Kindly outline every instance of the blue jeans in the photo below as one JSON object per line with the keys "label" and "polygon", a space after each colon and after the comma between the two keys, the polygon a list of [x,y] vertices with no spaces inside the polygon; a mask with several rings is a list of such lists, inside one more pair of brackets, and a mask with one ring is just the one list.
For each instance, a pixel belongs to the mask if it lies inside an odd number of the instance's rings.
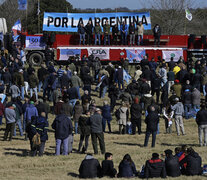
{"label": "blue jeans", "polygon": [[33,88],[30,88],[30,94],[31,98],[33,95],[33,91],[34,91],[36,98],[36,100],[38,100],[37,87]]}
{"label": "blue jeans", "polygon": [[139,44],[143,45],[143,35],[138,35],[138,45],[141,45]]}
{"label": "blue jeans", "polygon": [[185,118],[188,119],[189,117],[189,113],[191,112],[192,106],[191,104],[184,104],[184,110]]}
{"label": "blue jeans", "polygon": [[73,109],[75,105],[77,100],[75,99],[71,99],[70,101],[69,99],[69,104],[73,106]]}
{"label": "blue jeans", "polygon": [[55,155],[60,155],[60,151],[61,143],[63,143],[63,151],[62,155],[68,155],[68,141],[69,137],[68,137],[64,139],[56,139],[56,151]]}
{"label": "blue jeans", "polygon": [[78,134],[78,122],[75,122],[75,134]]}
{"label": "blue jeans", "polygon": [[206,96],[206,85],[203,85],[203,95]]}
{"label": "blue jeans", "polygon": [[111,127],[110,120],[103,118],[102,120],[103,132],[105,132],[106,126],[106,121],[108,125],[109,132],[111,132]]}
{"label": "blue jeans", "polygon": [[150,135],[151,133],[152,135],[152,143],[151,147],[155,147],[155,144],[157,131],[154,131],[146,130],[145,140],[144,144],[145,148],[148,144],[149,139]]}
{"label": "blue jeans", "polygon": [[102,90],[101,94],[101,98],[104,98],[107,91],[108,86],[105,86]]}
{"label": "blue jeans", "polygon": [[79,101],[81,98],[79,88],[80,87],[75,87],[77,91]]}
{"label": "blue jeans", "polygon": [[95,45],[97,45],[97,39],[98,37],[99,46],[101,44],[100,35],[101,34],[95,34]]}
{"label": "blue jeans", "polygon": [[106,45],[106,40],[108,40],[108,45],[110,45],[110,35],[106,35],[105,33],[104,38],[104,45]]}
{"label": "blue jeans", "polygon": [[159,123],[157,125],[157,134],[161,133],[158,131],[160,130]]}
{"label": "blue jeans", "polygon": [[17,124],[20,132],[20,136],[23,136],[23,131],[21,121],[21,119],[18,119],[15,125],[14,130],[14,136],[16,136],[16,126]]}
{"label": "blue jeans", "polygon": [[24,99],[24,86],[21,86],[21,97],[23,101]]}
{"label": "blue jeans", "polygon": [[199,111],[200,107],[200,105],[193,105],[193,109],[197,112]]}
{"label": "blue jeans", "polygon": [[2,120],[3,116],[0,116],[0,125],[2,125]]}
{"label": "blue jeans", "polygon": [[81,45],[81,41],[83,40],[83,45],[85,45],[85,34],[79,34],[80,36],[80,40],[79,44]]}
{"label": "blue jeans", "polygon": [[41,90],[41,86],[42,88],[43,82],[41,81],[39,81],[38,88],[38,92],[42,91]]}

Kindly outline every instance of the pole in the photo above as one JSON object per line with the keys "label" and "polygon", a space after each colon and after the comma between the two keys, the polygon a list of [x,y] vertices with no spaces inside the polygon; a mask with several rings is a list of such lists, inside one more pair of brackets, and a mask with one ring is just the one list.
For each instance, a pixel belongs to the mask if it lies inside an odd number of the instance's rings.
{"label": "pole", "polygon": [[186,24],[186,19],[185,17],[184,28],[184,35],[186,35],[186,30],[187,22]]}
{"label": "pole", "polygon": [[28,5],[28,1],[27,1],[26,14],[26,33],[27,31],[27,11]]}
{"label": "pole", "polygon": [[40,32],[40,11],[39,13],[40,9],[40,0],[38,0],[38,35]]}

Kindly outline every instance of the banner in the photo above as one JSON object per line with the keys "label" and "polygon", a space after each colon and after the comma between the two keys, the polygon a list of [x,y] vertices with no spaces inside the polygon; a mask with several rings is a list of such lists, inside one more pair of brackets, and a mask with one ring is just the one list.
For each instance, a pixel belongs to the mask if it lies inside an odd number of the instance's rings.
{"label": "banner", "polygon": [[89,47],[88,52],[89,57],[90,55],[94,55],[94,57],[98,57],[102,60],[103,59],[108,59],[106,60],[110,59],[109,54],[109,49],[95,48],[90,48]]}
{"label": "banner", "polygon": [[[144,50],[139,50],[141,49],[137,50],[130,50],[132,49],[128,50],[126,48],[127,58],[128,58],[130,63],[135,63],[139,62],[143,59],[146,54],[146,51]],[[137,61],[134,61],[135,60]]]}
{"label": "banner", "polygon": [[39,49],[45,48],[45,44],[43,40],[43,37],[41,36],[26,36],[26,40],[25,45],[26,48]]}
{"label": "banner", "polygon": [[171,57],[173,57],[175,62],[177,62],[179,60],[180,56],[183,56],[183,50],[178,50],[176,51],[162,51],[162,54],[163,60],[164,58],[166,62],[169,62]]}
{"label": "banner", "polygon": [[27,0],[18,0],[18,10],[26,10],[27,8]]}
{"label": "banner", "polygon": [[108,19],[108,21],[111,27],[115,25],[116,24],[120,25],[124,20],[127,25],[129,25],[132,21],[136,26],[140,21],[143,23],[145,31],[146,30],[150,30],[151,28],[151,24],[150,13],[148,12],[141,13],[135,12],[128,12],[108,13],[51,13],[45,12],[44,14],[43,27],[43,31],[52,31],[73,32],[77,32],[78,30],[78,25],[83,22],[84,26],[89,22],[87,21],[91,20],[93,25],[94,26],[98,21],[103,28],[103,26]]}
{"label": "banner", "polygon": [[125,80],[127,84],[129,84],[131,77],[126,71],[127,70],[123,69],[123,76],[124,82]]}
{"label": "banner", "polygon": [[81,49],[60,49],[60,58],[58,59],[63,60],[67,60],[70,58],[68,57],[79,55],[80,57],[81,53]]}
{"label": "banner", "polygon": [[12,28],[13,38],[14,42],[18,42],[17,41],[19,37],[19,34],[21,34],[21,24],[20,20],[17,20]]}

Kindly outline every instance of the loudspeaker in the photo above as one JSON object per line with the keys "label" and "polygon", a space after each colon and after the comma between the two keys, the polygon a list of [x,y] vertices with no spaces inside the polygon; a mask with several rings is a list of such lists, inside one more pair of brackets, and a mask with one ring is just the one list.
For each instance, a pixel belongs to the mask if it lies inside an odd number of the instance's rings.
{"label": "loudspeaker", "polygon": [[44,31],[43,34],[43,40],[47,45],[49,41],[49,36],[47,32]]}
{"label": "loudspeaker", "polygon": [[206,45],[206,35],[203,35],[202,34],[201,39],[202,44]]}
{"label": "loudspeaker", "polygon": [[26,36],[21,34],[20,37],[21,46],[24,46],[25,44]]}
{"label": "loudspeaker", "polygon": [[189,41],[189,43],[194,43],[195,39],[196,34],[195,36],[195,34],[190,34]]}
{"label": "loudspeaker", "polygon": [[56,40],[56,34],[55,33],[51,33],[50,36],[50,43],[53,44]]}

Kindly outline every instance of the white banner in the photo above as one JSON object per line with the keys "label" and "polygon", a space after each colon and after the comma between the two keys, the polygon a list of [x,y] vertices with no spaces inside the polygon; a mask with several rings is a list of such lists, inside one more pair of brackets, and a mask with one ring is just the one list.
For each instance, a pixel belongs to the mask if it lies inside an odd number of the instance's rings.
{"label": "white banner", "polygon": [[183,56],[183,50],[179,50],[175,51],[162,51],[162,54],[163,60],[164,58],[166,62],[169,62],[171,58],[172,57],[173,57],[175,62],[177,62],[179,60],[180,56]]}
{"label": "white banner", "polygon": [[103,48],[105,49],[99,48],[90,48],[89,47],[88,52],[89,57],[90,55],[94,55],[94,57],[98,57],[102,60],[105,59],[109,60],[110,58],[109,52],[110,54],[109,48]]}

